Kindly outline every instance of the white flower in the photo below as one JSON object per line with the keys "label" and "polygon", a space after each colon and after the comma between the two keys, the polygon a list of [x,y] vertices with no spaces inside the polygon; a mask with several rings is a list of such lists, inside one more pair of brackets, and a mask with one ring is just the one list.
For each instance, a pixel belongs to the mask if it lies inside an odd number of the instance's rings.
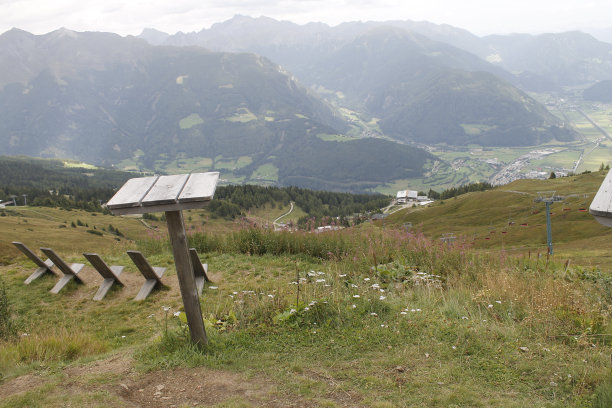
{"label": "white flower", "polygon": [[353,310],[354,309],[357,307],[354,303],[352,306]]}
{"label": "white flower", "polygon": [[364,278],[364,281],[370,281],[370,278]]}
{"label": "white flower", "polygon": [[344,274],[340,274],[339,277],[345,277],[348,275]]}
{"label": "white flower", "polygon": [[359,286],[355,284],[351,284],[352,289],[353,288],[357,288]]}
{"label": "white flower", "polygon": [[270,298],[274,298],[274,296],[275,295],[271,294],[266,295]]}
{"label": "white flower", "polygon": [[456,346],[453,345],[452,348],[454,351],[456,348]]}
{"label": "white flower", "polygon": [[292,285],[296,285],[299,283],[295,281],[293,281],[288,284]]}
{"label": "white flower", "polygon": [[466,316],[462,316],[461,319],[464,320],[468,320],[468,317]]}
{"label": "white flower", "polygon": [[331,285],[329,284],[325,284],[324,287],[331,287]]}
{"label": "white flower", "polygon": [[173,314],[175,317],[179,317],[181,313],[182,312],[178,311]]}
{"label": "white flower", "polygon": [[360,295],[356,294],[352,296],[354,297],[352,298],[360,298]]}
{"label": "white flower", "polygon": [[325,282],[325,279],[318,279],[314,282],[319,283]]}
{"label": "white flower", "polygon": [[311,276],[316,276],[316,273],[312,270],[306,275]]}
{"label": "white flower", "polygon": [[321,271],[317,272],[317,275],[325,275],[325,273],[323,272],[319,272]]}
{"label": "white flower", "polygon": [[233,294],[236,295],[239,293],[235,291],[234,290]]}
{"label": "white flower", "polygon": [[408,313],[404,311],[403,311],[399,313],[402,315],[406,315]]}
{"label": "white flower", "polygon": [[306,311],[310,310],[309,307],[306,307],[302,310]]}
{"label": "white flower", "polygon": [[215,290],[219,288],[216,286],[209,286],[208,288],[212,290]]}
{"label": "white flower", "polygon": [[378,316],[377,313],[373,312],[369,314],[372,316]]}
{"label": "white flower", "polygon": [[313,301],[309,303],[309,306],[312,306],[316,304],[316,301]]}
{"label": "white flower", "polygon": [[409,310],[414,313],[415,312],[417,311],[414,309]]}
{"label": "white flower", "polygon": [[417,312],[421,312],[421,309],[416,309]]}
{"label": "white flower", "polygon": [[152,315],[147,316],[147,318],[151,318],[154,317],[154,314],[150,314]]}
{"label": "white flower", "polygon": [[488,304],[488,308],[493,308],[493,305],[492,304]]}
{"label": "white flower", "polygon": [[296,309],[292,309],[294,308],[290,309],[290,314],[292,314],[296,313]]}
{"label": "white flower", "polygon": [[379,298],[379,300],[385,300],[386,298],[386,296],[382,296],[382,294]]}
{"label": "white flower", "polygon": [[375,289],[379,289],[380,287],[378,283],[373,283],[375,284],[371,285],[371,288]]}
{"label": "white flower", "polygon": [[495,302],[499,304],[503,303],[499,300],[495,301]]}
{"label": "white flower", "polygon": [[124,335],[122,335],[121,338],[126,338],[126,336]]}
{"label": "white flower", "polygon": [[171,308],[172,307],[164,306],[161,308],[165,311],[163,312],[168,312]]}

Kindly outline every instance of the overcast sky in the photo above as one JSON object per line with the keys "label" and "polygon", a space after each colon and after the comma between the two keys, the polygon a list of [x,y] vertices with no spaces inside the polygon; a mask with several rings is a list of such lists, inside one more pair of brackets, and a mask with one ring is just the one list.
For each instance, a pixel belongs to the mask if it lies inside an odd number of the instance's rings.
{"label": "overcast sky", "polygon": [[530,33],[555,32],[584,28],[602,28],[612,26],[612,0],[338,0],[94,0],[0,0],[0,33],[15,27],[37,34],[43,34],[62,27],[78,31],[108,31],[124,35],[140,33],[143,28],[150,27],[172,34],[178,31],[189,32],[209,28],[213,23],[225,21],[238,14],[256,17],[267,16],[280,20],[287,20],[302,24],[315,21],[335,25],[345,21],[425,20],[437,23],[445,23],[466,29],[478,35],[497,33],[525,32]]}

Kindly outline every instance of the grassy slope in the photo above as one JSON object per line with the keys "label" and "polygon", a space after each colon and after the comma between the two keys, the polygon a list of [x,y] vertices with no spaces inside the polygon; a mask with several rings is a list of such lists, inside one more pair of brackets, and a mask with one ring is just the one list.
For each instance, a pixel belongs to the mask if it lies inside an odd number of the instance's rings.
{"label": "grassy slope", "polygon": [[[482,249],[504,248],[509,251],[524,254],[531,252],[546,253],[546,230],[545,207],[544,203],[534,203],[537,193],[543,191],[556,191],[557,195],[568,196],[563,202],[553,204],[551,220],[554,251],[558,260],[572,258],[573,262],[589,266],[598,266],[612,272],[612,257],[609,252],[609,245],[612,235],[612,230],[597,223],[589,213],[579,211],[580,208],[588,208],[605,175],[602,171],[594,173],[550,180],[520,180],[484,193],[471,193],[439,203],[429,208],[409,209],[390,216],[385,222],[394,225],[401,225],[410,221],[415,228],[434,238],[439,238],[445,233],[453,233],[458,236],[458,240]],[[509,225],[510,220],[515,225]]]}
{"label": "grassy slope", "polygon": [[[299,406],[584,406],[605,393],[606,377],[610,375],[609,282],[584,277],[577,268],[563,274],[564,266],[504,259],[494,247],[482,258],[465,249],[445,249],[422,238],[412,239],[387,227],[384,234],[375,226],[363,226],[358,230],[322,236],[351,243],[357,249],[344,260],[319,260],[300,255],[250,256],[229,251],[203,255],[218,289],[206,288],[202,303],[204,317],[217,328],[207,327],[213,343],[204,353],[187,347],[177,328],[178,319],[170,315],[166,333],[163,305],[180,311],[181,303],[171,254],[154,246],[92,235],[75,228],[57,228],[58,223],[79,219],[100,228],[111,223],[132,239],[144,239],[148,234],[139,220],[40,208],[47,218],[0,217],[5,266],[0,267],[20,334],[28,333],[16,342],[0,343],[0,379],[1,407],[119,406],[286,406],[291,404]],[[127,265],[124,277],[127,288],[113,290],[102,303],[91,301],[100,279],[88,265],[83,273],[84,286],[70,285],[59,297],[47,293],[55,281],[49,277],[26,286],[21,283],[33,267],[22,255],[6,250],[16,237],[33,248],[49,244],[70,261],[83,262],[79,252],[97,250],[109,264]],[[150,263],[169,268],[163,279],[168,286],[140,304],[132,301],[142,280],[124,252],[131,247],[147,250]],[[420,271],[442,275],[446,285],[439,289],[435,278],[429,278],[429,285],[414,285],[415,272],[398,273],[371,270],[369,266],[383,258],[418,267]],[[193,211],[186,215],[187,224],[219,232],[230,225]],[[296,303],[296,270],[305,280],[301,286],[299,311],[294,318],[287,313]],[[594,175],[578,179],[588,190],[602,177]],[[487,229],[475,207],[471,223]],[[451,208],[462,197],[427,211]],[[516,195],[495,192],[482,194],[503,194],[498,205]],[[487,208],[495,208],[493,198],[487,198]],[[577,220],[576,229],[586,225],[586,220]],[[502,222],[507,216],[504,210],[497,217]],[[371,288],[377,282],[385,292]],[[302,308],[315,300],[309,312]],[[161,383],[167,388],[154,395]],[[308,278],[310,270],[321,272]]]}

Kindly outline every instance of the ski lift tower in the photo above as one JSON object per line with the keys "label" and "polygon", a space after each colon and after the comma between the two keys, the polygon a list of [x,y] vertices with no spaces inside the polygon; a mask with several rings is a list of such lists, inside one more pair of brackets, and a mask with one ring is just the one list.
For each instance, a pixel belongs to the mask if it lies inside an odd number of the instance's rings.
{"label": "ski lift tower", "polygon": [[593,200],[589,209],[590,212],[600,224],[610,227],[612,227],[612,171],[609,171]]}
{"label": "ski lift tower", "polygon": [[536,202],[544,202],[546,206],[546,212],[547,234],[547,238],[548,254],[553,255],[552,237],[551,224],[550,212],[551,208],[551,204],[555,202],[563,201],[564,197],[555,195],[555,191],[543,191],[537,193],[539,197],[534,200]]}
{"label": "ski lift tower", "polygon": [[192,342],[198,345],[205,345],[208,341],[205,330],[193,268],[190,257],[182,210],[204,208],[214,196],[219,176],[218,171],[208,173],[193,173],[177,175],[145,177],[129,179],[107,203],[107,207],[114,215],[141,214],[153,212],[165,212],[176,268],[180,290]]}

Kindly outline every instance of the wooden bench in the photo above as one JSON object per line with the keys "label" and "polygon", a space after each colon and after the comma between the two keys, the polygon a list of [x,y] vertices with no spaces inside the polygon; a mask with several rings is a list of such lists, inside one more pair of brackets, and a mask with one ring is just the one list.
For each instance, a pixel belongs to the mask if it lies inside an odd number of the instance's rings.
{"label": "wooden bench", "polygon": [[34,280],[42,276],[47,273],[52,273],[50,274],[56,275],[56,273],[51,269],[54,265],[53,261],[50,259],[43,261],[35,254],[23,243],[14,241],[13,244],[24,254],[39,267],[23,282],[27,285],[31,283]]}
{"label": "wooden bench", "polygon": [[103,299],[114,284],[116,283],[123,287],[125,285],[119,280],[119,276],[122,272],[125,266],[108,266],[97,253],[83,253],[86,259],[91,263],[94,268],[102,277],[103,281],[93,300],[98,301]]}
{"label": "wooden bench", "polygon": [[198,291],[198,295],[202,295],[202,289],[204,289],[204,283],[212,281],[208,277],[208,264],[203,264],[200,260],[198,253],[195,248],[189,248],[189,255],[191,258],[191,265],[193,269],[193,275],[195,279],[196,283],[196,288]]}
{"label": "wooden bench", "polygon": [[73,279],[80,284],[84,283],[78,276],[78,274],[84,266],[84,264],[78,263],[74,263],[70,265],[70,266],[59,257],[52,249],[48,248],[41,248],[41,251],[47,255],[60,270],[64,275],[50,291],[51,293],[56,294]]}
{"label": "wooden bench", "polygon": [[134,300],[138,301],[143,300],[149,295],[154,288],[158,288],[162,286],[161,278],[163,275],[166,269],[165,267],[152,267],[145,258],[140,251],[127,251],[128,254],[141,273],[146,279],[140,290]]}
{"label": "wooden bench", "polygon": [[197,290],[199,295],[201,294],[204,286],[205,282],[211,282],[207,275],[208,265],[206,264],[202,264],[198,256],[197,252],[195,248],[190,248],[189,251]]}

